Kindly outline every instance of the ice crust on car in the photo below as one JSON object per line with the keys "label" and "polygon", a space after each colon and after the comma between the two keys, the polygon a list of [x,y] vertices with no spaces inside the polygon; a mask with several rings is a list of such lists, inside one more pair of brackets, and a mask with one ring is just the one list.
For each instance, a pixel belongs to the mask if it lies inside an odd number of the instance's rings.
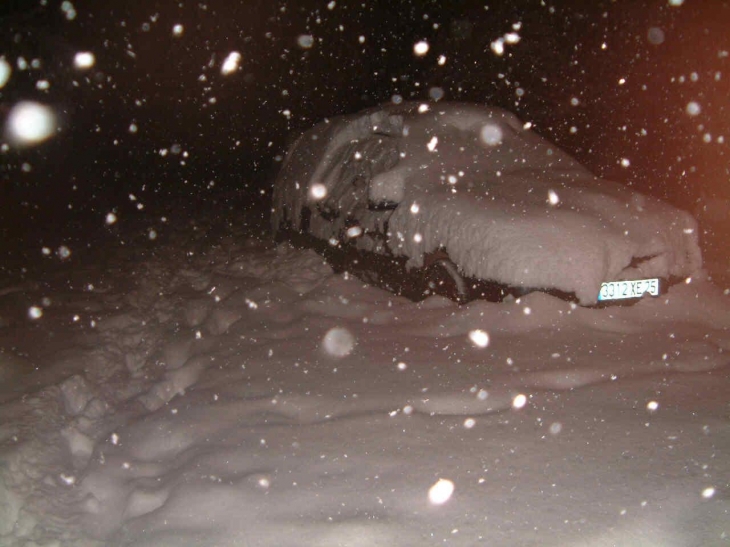
{"label": "ice crust on car", "polygon": [[689,276],[699,272],[702,264],[696,221],[690,214],[624,186],[594,176],[569,155],[525,127],[516,116],[500,108],[458,103],[406,103],[384,106],[326,120],[302,135],[290,149],[274,188],[272,224],[275,230],[285,225],[301,228],[305,210],[309,208],[306,231],[321,239],[342,238],[349,226],[358,225],[363,233],[354,243],[365,250],[408,257],[408,267],[422,267],[425,255],[442,247],[464,275],[520,287],[573,292],[582,304],[596,303],[601,282],[631,278]]}

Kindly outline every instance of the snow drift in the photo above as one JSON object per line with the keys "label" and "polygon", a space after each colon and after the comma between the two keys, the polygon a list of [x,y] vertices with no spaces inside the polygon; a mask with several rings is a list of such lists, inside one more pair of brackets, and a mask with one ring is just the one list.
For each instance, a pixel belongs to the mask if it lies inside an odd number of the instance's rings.
{"label": "snow drift", "polygon": [[[724,544],[730,532],[728,489],[730,433],[727,417],[730,338],[729,294],[703,280],[675,285],[662,297],[619,308],[591,310],[539,293],[501,304],[477,301],[461,307],[437,296],[415,303],[333,272],[314,251],[273,245],[212,206],[190,226],[186,214],[172,213],[155,242],[104,246],[105,262],[81,260],[78,253],[61,268],[53,261],[37,283],[0,284],[0,372],[0,455],[0,545],[11,547],[381,547],[540,545],[544,547],[630,545],[673,547]],[[27,305],[40,305],[43,314],[28,320]],[[233,227],[224,235],[212,228],[217,221]]]}

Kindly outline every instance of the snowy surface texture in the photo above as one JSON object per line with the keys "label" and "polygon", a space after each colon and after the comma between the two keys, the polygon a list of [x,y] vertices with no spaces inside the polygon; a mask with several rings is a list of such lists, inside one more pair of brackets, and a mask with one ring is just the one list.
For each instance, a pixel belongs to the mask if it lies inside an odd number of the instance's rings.
{"label": "snowy surface texture", "polygon": [[[67,265],[33,283],[2,285],[0,343],[0,540],[1,546],[269,547],[576,546],[597,547],[618,545],[675,547],[724,545],[730,540],[730,431],[727,402],[730,356],[730,296],[704,280],[677,285],[665,296],[625,308],[587,309],[536,292],[512,303],[474,302],[462,308],[437,296],[417,304],[332,272],[315,253],[272,244],[246,233],[215,239],[200,221],[196,234],[187,225],[144,247],[129,244],[105,251],[106,263]],[[32,322],[24,314],[35,303],[43,314]]]}
{"label": "snowy surface texture", "polygon": [[[285,222],[299,228],[304,208],[312,210],[308,229],[320,239],[341,238],[347,227],[360,224],[365,234],[357,243],[361,248],[409,257],[409,266],[422,266],[424,254],[443,247],[465,275],[531,288],[552,288],[574,293],[583,304],[595,302],[602,282],[611,280],[696,275],[702,266],[696,221],[689,214],[609,181],[597,179],[569,156],[525,127],[514,115],[496,108],[456,103],[407,104],[386,106],[328,120],[301,136],[288,155],[275,189],[273,223],[275,230]],[[387,233],[385,245],[373,233]],[[382,207],[398,205],[394,210],[382,211]]]}

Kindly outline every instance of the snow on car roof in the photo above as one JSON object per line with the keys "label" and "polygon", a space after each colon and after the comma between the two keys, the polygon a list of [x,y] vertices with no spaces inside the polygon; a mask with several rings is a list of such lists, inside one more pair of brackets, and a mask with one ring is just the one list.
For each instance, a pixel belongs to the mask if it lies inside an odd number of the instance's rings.
{"label": "snow on car roof", "polygon": [[[408,258],[408,266],[422,267],[425,254],[443,248],[465,275],[517,286],[552,289],[575,293],[582,304],[595,303],[601,282],[637,276],[650,277],[689,276],[702,268],[695,221],[689,214],[616,183],[597,178],[561,149],[535,134],[514,115],[499,108],[463,103],[406,103],[375,108],[323,122],[301,136],[290,151],[275,186],[273,223],[275,227],[286,221],[298,227],[304,208],[325,204],[347,213],[333,219],[312,215],[310,232],[323,240],[338,236],[353,218],[367,228],[387,226],[387,251]],[[365,239],[358,244],[373,251],[373,244]],[[386,214],[379,210],[378,204],[390,205]],[[644,260],[637,266],[630,266],[636,258]]]}

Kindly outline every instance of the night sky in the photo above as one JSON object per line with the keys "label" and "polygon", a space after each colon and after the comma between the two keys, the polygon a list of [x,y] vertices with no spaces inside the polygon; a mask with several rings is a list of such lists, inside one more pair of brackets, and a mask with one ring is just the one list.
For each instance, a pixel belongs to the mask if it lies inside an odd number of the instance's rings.
{"label": "night sky", "polygon": [[[576,1],[384,1],[380,0],[228,1],[5,1],[0,5],[1,55],[13,69],[0,94],[3,117],[22,99],[50,105],[57,114],[58,133],[32,148],[15,146],[6,138],[0,166],[0,228],[5,241],[32,232],[36,238],[50,227],[61,238],[67,222],[102,227],[107,211],[133,211],[140,201],[150,210],[170,199],[193,203],[235,195],[240,199],[264,200],[288,143],[299,133],[328,116],[352,112],[394,99],[474,101],[508,108],[601,176],[616,179],[688,209],[702,192],[729,196],[727,163],[730,66],[730,7],[727,2],[687,0],[592,2]],[[87,71],[74,68],[74,56],[82,50],[94,53],[96,63]],[[242,56],[237,70],[225,76],[220,70],[225,58],[235,50]],[[498,54],[492,44],[510,33],[520,38]],[[419,40],[430,46],[424,56],[413,51]],[[699,106],[699,113],[687,113],[689,103]],[[32,66],[19,69],[19,57]]]}

